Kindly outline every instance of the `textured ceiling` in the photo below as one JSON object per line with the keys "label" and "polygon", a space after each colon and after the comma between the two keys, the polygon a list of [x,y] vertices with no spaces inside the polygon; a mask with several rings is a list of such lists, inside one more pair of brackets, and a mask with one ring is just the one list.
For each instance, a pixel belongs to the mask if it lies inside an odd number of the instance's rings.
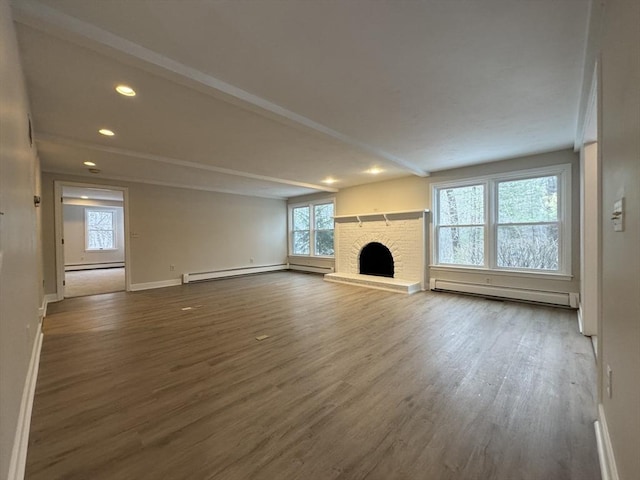
{"label": "textured ceiling", "polygon": [[[287,197],[328,188],[320,182],[330,176],[338,179],[337,188],[411,174],[424,175],[432,171],[569,147],[573,145],[581,93],[589,1],[585,0],[508,0],[384,2],[367,1],[157,2],[146,1],[22,0],[13,5],[44,170],[83,173],[81,158],[99,158],[102,176],[266,196]],[[128,83],[140,93],[133,100],[118,96],[112,89],[118,83]],[[95,131],[105,125],[118,133],[114,138],[99,137]],[[373,166],[385,171],[376,177],[364,172]]]}

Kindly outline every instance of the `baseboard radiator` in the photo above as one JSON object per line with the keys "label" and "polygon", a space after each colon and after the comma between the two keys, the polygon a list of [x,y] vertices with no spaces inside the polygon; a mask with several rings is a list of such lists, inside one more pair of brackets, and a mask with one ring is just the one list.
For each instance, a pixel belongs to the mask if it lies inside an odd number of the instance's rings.
{"label": "baseboard radiator", "polygon": [[495,298],[502,298],[530,302],[563,306],[573,308],[578,308],[578,293],[569,293],[542,291],[527,289],[495,286],[462,282],[457,282],[432,278],[430,281],[430,290],[457,292]]}
{"label": "baseboard radiator", "polygon": [[289,264],[289,270],[308,272],[325,274],[326,273],[333,273],[335,269],[332,267],[325,267],[305,265]]}
{"label": "baseboard radiator", "polygon": [[245,267],[207,272],[193,273],[186,273],[182,275],[182,283],[185,284],[201,281],[240,276],[283,270],[287,270],[288,268],[287,264],[278,264],[274,265],[249,267]]}

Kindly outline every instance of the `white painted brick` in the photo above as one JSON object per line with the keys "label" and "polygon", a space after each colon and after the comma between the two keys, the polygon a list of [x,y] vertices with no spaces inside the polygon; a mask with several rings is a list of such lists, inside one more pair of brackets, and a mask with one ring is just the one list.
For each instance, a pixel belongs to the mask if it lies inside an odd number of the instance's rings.
{"label": "white painted brick", "polygon": [[379,242],[386,246],[391,252],[394,262],[395,278],[404,280],[424,282],[426,266],[426,240],[424,236],[425,228],[424,217],[412,219],[390,220],[388,225],[384,220],[378,221],[364,221],[360,224],[356,221],[341,221],[335,223],[335,254],[336,272],[358,274],[359,270],[359,255],[363,247],[372,242]]}

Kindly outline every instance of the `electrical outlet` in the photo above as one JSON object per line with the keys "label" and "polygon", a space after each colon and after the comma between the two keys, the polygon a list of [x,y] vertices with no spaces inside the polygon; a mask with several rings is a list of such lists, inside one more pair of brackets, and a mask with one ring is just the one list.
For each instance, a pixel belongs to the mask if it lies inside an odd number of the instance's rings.
{"label": "electrical outlet", "polygon": [[612,398],[612,392],[613,394],[612,387],[612,370],[611,368],[608,364],[606,372],[607,376],[606,381],[606,389],[608,397],[608,398]]}
{"label": "electrical outlet", "polygon": [[174,266],[173,264],[169,266],[169,268],[171,272],[175,271],[175,264]]}

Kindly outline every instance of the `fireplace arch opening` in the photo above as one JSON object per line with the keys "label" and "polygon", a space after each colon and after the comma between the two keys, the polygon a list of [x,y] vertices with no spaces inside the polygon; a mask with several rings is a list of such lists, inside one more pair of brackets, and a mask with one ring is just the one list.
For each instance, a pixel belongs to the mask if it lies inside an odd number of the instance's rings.
{"label": "fireplace arch opening", "polygon": [[359,259],[359,274],[380,276],[394,278],[394,264],[393,257],[390,250],[384,245],[378,242],[371,242],[364,246],[360,252]]}

